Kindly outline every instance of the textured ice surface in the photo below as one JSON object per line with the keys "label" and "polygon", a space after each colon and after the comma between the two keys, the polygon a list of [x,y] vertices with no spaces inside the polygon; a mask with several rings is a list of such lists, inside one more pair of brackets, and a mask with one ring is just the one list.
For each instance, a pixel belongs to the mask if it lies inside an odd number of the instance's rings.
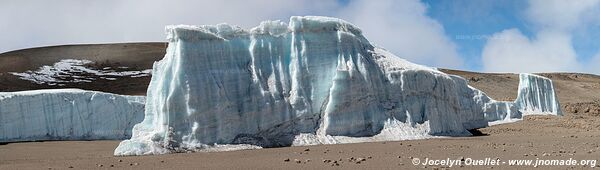
{"label": "textured ice surface", "polygon": [[144,97],[138,96],[125,96],[99,92],[88,91],[73,89],[63,89],[59,90],[43,90],[16,92],[0,92],[0,142],[30,141],[45,140],[85,140],[108,139],[124,139],[131,137],[131,129],[134,124],[141,122],[143,118],[144,102]]}
{"label": "textured ice surface", "polygon": [[514,102],[492,102],[486,105],[486,109],[485,118],[489,121],[489,125],[508,123],[514,122],[522,119],[523,115],[543,114],[544,115],[563,115],[556,93],[553,86],[552,80],[541,76],[527,73],[522,73],[519,75],[520,79],[517,97]]}
{"label": "textured ice surface", "polygon": [[292,17],[288,24],[277,21],[266,21],[249,31],[231,25],[221,24],[214,26],[167,26],[169,44],[165,58],[154,65],[153,76],[149,87],[144,121],[134,127],[132,138],[121,143],[115,151],[115,155],[140,155],[203,150],[224,144],[251,144],[243,146],[261,146],[265,147],[341,143],[428,138],[433,135],[462,136],[471,135],[468,130],[487,126],[488,122],[520,115],[512,102],[498,102],[489,98],[482,92],[469,86],[463,78],[443,73],[431,68],[411,63],[373,45],[362,35],[361,30],[349,23],[335,18],[317,17]]}
{"label": "textured ice surface", "polygon": [[547,78],[540,76],[532,74],[522,73],[520,76],[520,81],[517,98],[515,104],[520,111],[526,114],[550,114],[561,115],[563,114],[560,108],[559,102],[556,94],[554,90],[553,84],[551,80]]}
{"label": "textured ice surface", "polygon": [[434,138],[440,136],[434,136],[429,134],[429,124],[427,121],[421,124],[414,124],[402,122],[394,119],[389,119],[384,122],[384,126],[382,130],[376,135],[372,136],[358,137],[338,136],[326,135],[322,135],[310,133],[303,133],[295,136],[294,140],[292,145],[297,146],[325,144],[353,143],[387,141],[412,140]]}
{"label": "textured ice surface", "polygon": [[[115,80],[120,77],[142,77],[149,76],[151,70],[131,70],[125,67],[114,68],[110,67],[106,67],[99,69],[88,67],[90,64],[94,64],[94,62],[89,60],[65,59],[55,63],[51,66],[43,66],[34,71],[26,71],[21,73],[11,72],[11,74],[17,76],[21,79],[31,81],[38,84],[43,84],[63,86],[66,82],[75,83],[83,83],[92,82],[97,78],[93,77],[89,77],[90,74],[101,79],[110,80]],[[127,71],[116,71],[118,70],[129,70]]]}

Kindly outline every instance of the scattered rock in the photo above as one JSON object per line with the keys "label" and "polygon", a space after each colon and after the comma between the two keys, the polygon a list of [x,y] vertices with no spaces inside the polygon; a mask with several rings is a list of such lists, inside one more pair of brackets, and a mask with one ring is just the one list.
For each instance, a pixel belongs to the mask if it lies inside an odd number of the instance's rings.
{"label": "scattered rock", "polygon": [[69,166],[68,168],[75,168],[73,166]]}
{"label": "scattered rock", "polygon": [[121,159],[119,159],[118,162],[123,162],[123,160]]}
{"label": "scattered rock", "polygon": [[307,148],[303,150],[306,152],[311,151],[309,150],[311,149]]}
{"label": "scattered rock", "polygon": [[471,82],[477,82],[481,80],[481,78],[477,77],[472,77],[468,80]]}
{"label": "scattered rock", "polygon": [[300,160],[296,159],[294,159],[294,162],[298,163],[302,163]]}
{"label": "scattered rock", "polygon": [[291,159],[288,158],[284,159],[284,162],[289,162],[290,160]]}

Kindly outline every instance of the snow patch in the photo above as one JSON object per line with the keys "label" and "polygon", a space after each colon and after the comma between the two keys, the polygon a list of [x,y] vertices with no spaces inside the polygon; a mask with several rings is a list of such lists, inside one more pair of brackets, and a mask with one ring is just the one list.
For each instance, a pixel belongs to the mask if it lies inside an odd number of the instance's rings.
{"label": "snow patch", "polygon": [[43,66],[34,71],[26,71],[21,73],[13,72],[9,73],[16,76],[23,80],[31,81],[38,84],[43,84],[63,86],[67,83],[89,83],[95,81],[96,77],[107,80],[116,80],[120,77],[141,77],[150,76],[151,69],[148,69],[139,71],[135,70],[121,71],[116,70],[130,69],[127,67],[116,67],[119,69],[114,69],[111,67],[106,67],[99,69],[88,67],[95,62],[88,60],[64,59],[55,63],[51,66]]}

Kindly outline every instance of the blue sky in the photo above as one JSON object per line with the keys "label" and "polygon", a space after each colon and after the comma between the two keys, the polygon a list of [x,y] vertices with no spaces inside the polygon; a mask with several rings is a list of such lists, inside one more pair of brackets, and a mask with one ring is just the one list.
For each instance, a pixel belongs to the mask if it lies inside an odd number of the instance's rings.
{"label": "blue sky", "polygon": [[458,45],[458,50],[461,56],[465,58],[467,69],[474,70],[482,70],[482,65],[480,57],[483,48],[487,40],[486,38],[505,29],[513,28],[517,28],[530,38],[532,34],[529,30],[526,19],[524,19],[523,12],[527,6],[527,2],[522,0],[505,0],[501,1],[481,0],[454,0],[450,1],[436,0],[427,0],[423,2],[429,6],[427,15],[438,21],[443,25],[447,35],[452,38],[454,42]]}
{"label": "blue sky", "polygon": [[0,30],[5,41],[0,41],[0,52],[40,46],[68,44],[154,41],[164,41],[164,26],[174,24],[187,24],[191,25],[214,24],[226,22],[248,28],[258,25],[260,21],[277,19],[286,22],[291,15],[321,15],[341,18],[359,26],[370,41],[409,61],[430,66],[487,72],[583,72],[600,74],[600,40],[600,0],[505,0],[501,1],[483,0],[288,0],[258,0],[250,2],[243,0],[216,1],[212,0],[149,0],[142,4],[134,0],[116,0],[94,1],[62,0],[49,1],[37,0],[5,0],[0,7]]}
{"label": "blue sky", "polygon": [[[440,1],[441,0],[424,0],[423,2],[429,7],[427,15],[440,22],[444,27],[447,36],[454,37],[453,41],[457,44],[460,55],[466,59],[466,68],[470,70],[482,70],[481,53],[487,41],[484,37],[489,37],[498,32],[508,29],[515,28],[521,31],[526,37],[531,38],[535,37],[536,26],[529,20],[526,11],[530,5],[527,1],[519,0],[506,0],[500,1],[482,0],[478,1],[466,0]],[[584,62],[591,60],[600,48],[600,43],[598,43],[600,38],[600,28],[597,23],[585,23],[578,31],[573,34],[572,43],[579,60]],[[555,15],[561,15],[559,12]]]}

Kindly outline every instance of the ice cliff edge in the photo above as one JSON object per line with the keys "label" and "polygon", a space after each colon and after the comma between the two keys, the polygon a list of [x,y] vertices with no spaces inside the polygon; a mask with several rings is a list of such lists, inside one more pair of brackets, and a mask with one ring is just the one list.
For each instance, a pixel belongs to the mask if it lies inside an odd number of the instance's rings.
{"label": "ice cliff edge", "polygon": [[57,89],[55,90],[40,90],[16,92],[0,92],[0,142],[34,141],[45,140],[92,140],[111,139],[113,140],[124,139],[131,137],[131,130],[134,124],[139,123],[143,119],[144,103],[144,96],[128,96],[99,92],[74,89]]}
{"label": "ice cliff edge", "polygon": [[[397,127],[405,125],[410,129],[420,127],[426,135],[441,135],[458,136],[471,135],[467,130],[488,126],[488,122],[514,116],[520,116],[521,107],[539,108],[540,102],[527,102],[532,100],[519,100],[518,105],[511,102],[499,102],[489,98],[482,92],[469,86],[463,78],[443,73],[431,68],[411,63],[371,44],[356,26],[340,19],[308,16],[309,17],[291,17],[288,25],[278,21],[266,21],[249,31],[231,25],[221,24],[214,26],[167,26],[169,45],[164,59],[155,63],[147,96],[144,120],[133,128],[133,137],[121,143],[115,151],[115,155],[132,155],[157,154],[198,150],[217,144],[247,144],[268,147],[297,144],[344,143],[334,136],[365,137],[382,134],[382,130],[390,125]],[[403,132],[387,131],[388,136],[401,136]],[[534,94],[521,96],[526,99]],[[312,135],[311,139],[303,138]]]}

